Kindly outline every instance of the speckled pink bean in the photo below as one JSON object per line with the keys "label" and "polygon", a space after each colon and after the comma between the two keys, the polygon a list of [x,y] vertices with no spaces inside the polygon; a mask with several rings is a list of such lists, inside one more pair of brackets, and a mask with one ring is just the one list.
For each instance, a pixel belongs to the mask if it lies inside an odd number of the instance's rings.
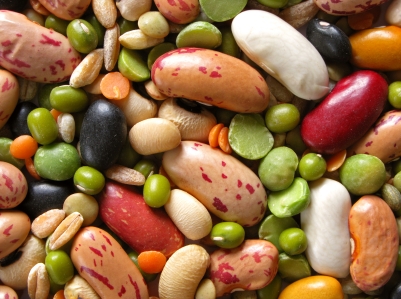
{"label": "speckled pink bean", "polygon": [[259,72],[243,61],[229,55],[219,52],[207,49],[193,48],[180,48],[166,53],[158,58],[153,65],[152,70],[152,80],[160,92],[170,97],[183,97],[237,112],[250,113],[259,113],[265,110],[269,103],[269,89],[266,82]]}
{"label": "speckled pink bean", "polygon": [[216,296],[218,297],[236,290],[255,290],[263,288],[273,280],[278,270],[278,250],[273,244],[265,240],[246,240],[241,246],[230,250],[224,249],[220,249],[214,252],[210,256],[211,262],[209,270],[209,275],[216,289]]}
{"label": "speckled pink bean", "polygon": [[63,19],[68,20],[72,20],[81,17],[84,13],[90,4],[92,0],[39,0],[40,3],[50,12],[56,16]]}
{"label": "speckled pink bean", "polygon": [[233,221],[245,226],[251,226],[257,224],[263,217],[265,213],[267,202],[267,196],[264,188],[260,180],[253,171],[232,156],[226,154],[220,150],[211,148],[209,145],[192,141],[182,141],[178,147],[164,153],[162,163],[164,169],[172,181],[181,189],[189,193],[199,200],[209,211],[225,221]]}
{"label": "speckled pink bean", "polygon": [[383,4],[389,0],[349,0],[345,1],[331,0],[315,0],[316,5],[321,9],[326,12],[332,15],[350,15],[366,11],[374,7]]}
{"label": "speckled pink bean", "polygon": [[27,181],[24,175],[20,169],[9,163],[0,160],[0,209],[9,209],[17,207],[25,198],[27,194],[28,190],[28,186]]}
{"label": "speckled pink bean", "polygon": [[389,162],[401,156],[401,136],[399,133],[401,129],[401,111],[395,110],[386,112],[367,133],[361,139],[348,149],[348,155],[359,154],[369,154],[377,157],[385,163]]}
{"label": "speckled pink bean", "polygon": [[172,22],[179,24],[185,24],[189,23],[194,20],[198,15],[200,11],[200,5],[198,0],[154,0],[156,6],[160,12],[164,17]]}
{"label": "speckled pink bean", "polygon": [[18,299],[18,296],[16,292],[10,287],[4,285],[0,285],[0,298],[14,299]]}
{"label": "speckled pink bean", "polygon": [[1,98],[0,105],[0,130],[4,126],[10,117],[16,106],[18,102],[19,98],[19,85],[16,77],[7,70],[0,70],[0,100]]}
{"label": "speckled pink bean", "polygon": [[59,33],[30,21],[25,15],[10,11],[0,10],[0,66],[17,75],[32,81],[44,83],[59,82],[67,80],[72,72],[82,59],[80,54],[72,47],[67,37]]}
{"label": "speckled pink bean", "polygon": [[82,229],[78,232],[74,238],[70,254],[73,263],[78,272],[91,286],[102,299],[109,299],[113,298],[126,299],[149,299],[147,286],[141,274],[138,269],[117,241],[109,234],[105,231],[97,227],[90,226]]}

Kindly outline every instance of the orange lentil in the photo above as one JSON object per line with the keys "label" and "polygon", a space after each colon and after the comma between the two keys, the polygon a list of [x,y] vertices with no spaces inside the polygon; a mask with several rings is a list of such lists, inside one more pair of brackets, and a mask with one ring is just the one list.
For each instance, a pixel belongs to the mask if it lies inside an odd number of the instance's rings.
{"label": "orange lentil", "polygon": [[100,83],[100,90],[103,95],[108,99],[113,100],[120,100],[128,96],[130,89],[131,85],[129,79],[125,77],[119,72],[112,72],[106,74],[103,78]]}
{"label": "orange lentil", "polygon": [[32,136],[28,135],[22,135],[20,136],[19,136],[13,140],[10,146],[10,154],[14,157],[20,159],[24,159],[32,157],[36,152],[38,148],[38,144],[37,142]]}
{"label": "orange lentil", "polygon": [[139,266],[144,272],[152,274],[159,273],[161,272],[165,265],[167,260],[166,256],[161,252],[159,251],[153,251],[149,250],[151,251],[147,251],[141,252],[138,256],[138,264]]}
{"label": "orange lentil", "polygon": [[229,128],[227,127],[223,127],[220,131],[218,137],[218,142],[219,146],[225,153],[230,154],[232,153],[232,149],[229,143],[228,136]]}
{"label": "orange lentil", "polygon": [[218,123],[210,130],[208,138],[209,144],[211,147],[215,148],[219,146],[218,140],[219,136],[219,134],[221,130],[224,126],[224,124],[222,123]]}
{"label": "orange lentil", "polygon": [[65,299],[64,292],[63,288],[62,290],[57,291],[54,295],[53,298],[54,299]]}
{"label": "orange lentil", "polygon": [[62,112],[55,109],[51,109],[50,112],[53,117],[57,123],[58,116],[62,114]]}
{"label": "orange lentil", "polygon": [[328,172],[332,172],[340,168],[344,162],[347,156],[347,150],[343,150],[331,156],[326,159],[326,164],[327,162],[326,169]]}
{"label": "orange lentil", "polygon": [[35,179],[37,180],[41,180],[41,178],[36,171],[35,166],[34,168],[34,163],[32,159],[33,158],[26,158],[25,161],[25,165],[26,169],[31,176]]}

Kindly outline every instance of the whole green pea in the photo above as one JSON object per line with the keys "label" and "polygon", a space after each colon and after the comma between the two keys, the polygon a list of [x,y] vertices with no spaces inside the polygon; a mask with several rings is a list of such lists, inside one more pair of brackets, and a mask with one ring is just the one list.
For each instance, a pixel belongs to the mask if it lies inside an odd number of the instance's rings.
{"label": "whole green pea", "polygon": [[85,16],[85,20],[89,22],[93,27],[97,34],[98,38],[98,47],[102,47],[104,42],[104,37],[106,30],[106,28],[101,24],[93,13],[89,14],[90,15]]}
{"label": "whole green pea", "polygon": [[300,120],[300,113],[298,109],[295,105],[288,103],[284,103],[282,104],[274,105],[268,109],[265,115],[265,120],[267,128],[272,132],[277,133],[284,133],[289,131],[295,128],[299,124]]}
{"label": "whole green pea", "polygon": [[371,194],[379,190],[385,182],[386,178],[386,171],[384,163],[378,158],[374,156],[366,154],[357,154],[346,159],[340,168],[339,173],[341,182],[347,189],[351,193],[355,195],[362,195]]}
{"label": "whole green pea", "polygon": [[73,177],[74,185],[82,192],[89,195],[93,195],[97,194],[102,191],[105,184],[105,179],[102,173],[96,169],[92,167],[88,166],[82,166],[77,169]]}
{"label": "whole green pea", "polygon": [[389,102],[394,108],[399,109],[401,108],[401,81],[396,81],[392,83],[391,83],[388,88],[389,92],[388,93],[388,100]]}
{"label": "whole green pea", "polygon": [[29,130],[33,138],[40,144],[44,145],[49,144],[56,140],[58,136],[58,128],[57,124],[55,120],[51,114],[50,111],[45,108],[36,108],[29,113],[27,118],[27,122]]}
{"label": "whole green pea", "polygon": [[303,178],[308,181],[311,181],[316,180],[321,177],[322,177],[326,170],[326,168],[327,164],[325,160],[320,154],[313,153],[309,153],[304,156],[301,159],[299,163],[299,172],[302,177]]}
{"label": "whole green pea", "polygon": [[219,246],[219,247],[228,249],[237,247],[244,241],[245,235],[245,231],[243,227],[239,224],[235,222],[221,222],[215,225],[214,225],[211,231],[210,235],[211,239],[215,245]]}
{"label": "whole green pea", "polygon": [[295,255],[303,253],[306,250],[307,246],[307,240],[306,235],[302,229],[298,228],[290,228],[285,230],[280,234],[279,239],[280,246],[283,248],[284,252],[288,254],[289,255]]}
{"label": "whole green pea", "polygon": [[86,93],[83,89],[79,88],[75,88],[69,85],[56,86],[58,87],[53,88],[50,94],[50,103],[51,107],[61,112],[66,113],[71,113],[80,112],[84,110],[89,105],[89,101],[88,97]]}
{"label": "whole green pea", "polygon": [[45,22],[45,27],[51,29],[55,30],[55,31],[64,35],[66,35],[66,32],[69,21],[65,20],[62,19],[52,14],[51,14],[47,16]]}
{"label": "whole green pea", "polygon": [[401,192],[401,171],[397,173],[396,174],[393,179],[393,184],[398,190],[399,191]]}
{"label": "whole green pea", "polygon": [[171,188],[169,180],[164,176],[160,174],[153,174],[148,177],[145,182],[143,190],[143,196],[145,201],[150,207],[157,208],[161,207],[168,201],[170,194]]}
{"label": "whole green pea", "polygon": [[73,48],[79,52],[86,54],[90,52],[96,48],[98,44],[98,35],[93,27],[90,23],[83,19],[76,19],[71,21],[67,27],[67,36]]}
{"label": "whole green pea", "polygon": [[74,273],[74,267],[70,258],[68,254],[61,250],[54,250],[56,251],[51,251],[46,255],[45,262],[46,269],[53,282],[59,285],[62,285],[68,282],[73,277]]}
{"label": "whole green pea", "polygon": [[151,175],[156,171],[156,164],[154,161],[147,159],[142,159],[136,163],[133,169],[141,173],[147,178]]}

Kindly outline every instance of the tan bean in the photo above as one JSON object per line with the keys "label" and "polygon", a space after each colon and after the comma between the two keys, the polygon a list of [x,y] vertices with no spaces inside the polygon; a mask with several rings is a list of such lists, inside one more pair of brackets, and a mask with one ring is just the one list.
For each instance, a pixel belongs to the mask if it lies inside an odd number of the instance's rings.
{"label": "tan bean", "polygon": [[101,70],[103,63],[103,57],[104,49],[95,49],[88,54],[75,69],[72,73],[69,82],[72,87],[77,88],[85,86],[93,83],[98,76]]}
{"label": "tan bean", "polygon": [[210,279],[206,278],[204,278],[200,283],[196,291],[195,295],[195,299],[215,299],[216,297],[216,291],[215,287],[213,283]]}
{"label": "tan bean", "polygon": [[164,100],[168,98],[167,96],[161,93],[160,92],[155,85],[152,80],[149,80],[144,83],[144,86],[149,96],[155,100]]}
{"label": "tan bean", "polygon": [[100,299],[99,295],[96,292],[85,279],[78,275],[75,275],[71,280],[67,282],[64,288],[64,295],[66,299]]}
{"label": "tan bean", "polygon": [[116,5],[121,14],[124,19],[131,21],[137,21],[142,14],[148,11],[150,11],[153,1],[151,0],[121,0],[116,2]]}
{"label": "tan bean", "polygon": [[84,90],[88,93],[92,95],[102,95],[100,88],[100,84],[103,78],[106,74],[99,74],[95,80],[90,84],[83,87]]}
{"label": "tan bean", "polygon": [[45,212],[39,216],[34,219],[31,226],[31,232],[37,237],[42,239],[47,237],[51,235],[57,227],[63,220],[65,217],[65,212],[60,209],[52,209]]}
{"label": "tan bean", "polygon": [[92,8],[95,15],[99,22],[106,28],[111,28],[115,25],[117,18],[117,8],[114,0],[92,0]]}
{"label": "tan bean", "polygon": [[319,7],[316,5],[314,0],[307,0],[295,5],[290,6],[282,10],[278,15],[281,18],[291,25],[295,28],[300,28],[312,19],[319,11]]}
{"label": "tan bean", "polygon": [[114,180],[114,181],[129,185],[135,185],[139,186],[144,185],[145,181],[146,180],[144,175],[138,171],[134,170],[134,169],[119,165],[113,165],[113,166],[106,170],[105,172],[105,176],[110,179]]}
{"label": "tan bean", "polygon": [[75,212],[79,212],[83,218],[82,227],[91,225],[96,219],[98,215],[99,209],[99,205],[97,201],[93,196],[83,193],[78,192],[70,195],[66,198],[63,204],[63,209],[66,215],[69,215]]}
{"label": "tan bean", "polygon": [[53,233],[50,238],[49,242],[49,246],[50,250],[56,250],[64,245],[73,238],[78,231],[81,227],[83,222],[83,216],[78,212],[73,212],[64,219],[59,225]]}
{"label": "tan bean", "polygon": [[47,299],[50,292],[50,282],[46,267],[44,263],[37,263],[30,271],[28,277],[27,283],[28,293],[31,299]]}
{"label": "tan bean", "polygon": [[131,145],[136,152],[142,155],[149,155],[157,153],[161,153],[176,148],[180,144],[181,140],[180,131],[171,121],[159,118],[151,118],[139,122],[132,127],[129,132],[129,138]]}
{"label": "tan bean", "polygon": [[154,38],[149,36],[145,34],[139,29],[135,29],[127,32],[121,35],[119,38],[121,45],[129,49],[138,50],[140,50],[152,47],[161,43],[164,41],[164,38]]}
{"label": "tan bean", "polygon": [[104,62],[105,68],[108,72],[113,70],[118,59],[119,54],[120,50],[120,44],[118,39],[120,35],[120,29],[118,24],[116,23],[113,27],[106,29],[106,31],[104,37]]}
{"label": "tan bean", "polygon": [[350,268],[350,273],[356,285],[365,292],[376,290],[388,282],[395,269],[398,256],[399,239],[396,220],[392,211],[386,203],[379,197],[372,195],[365,195],[358,200],[352,207],[349,216],[349,226],[353,248],[352,249],[352,262]]}
{"label": "tan bean", "polygon": [[19,89],[19,99],[23,101],[29,101],[34,99],[38,90],[38,83],[35,82],[24,78],[18,77]]}

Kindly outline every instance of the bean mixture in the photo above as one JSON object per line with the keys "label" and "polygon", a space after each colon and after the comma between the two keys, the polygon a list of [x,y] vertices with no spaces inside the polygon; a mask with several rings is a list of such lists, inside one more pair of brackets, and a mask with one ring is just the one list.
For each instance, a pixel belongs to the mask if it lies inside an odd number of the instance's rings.
{"label": "bean mixture", "polygon": [[79,0],[61,1],[39,0],[0,1],[0,298],[61,299],[125,299],[212,299],[216,298],[255,299],[401,299],[401,293],[401,54],[401,0],[353,0],[343,1],[303,0],[220,0]]}

